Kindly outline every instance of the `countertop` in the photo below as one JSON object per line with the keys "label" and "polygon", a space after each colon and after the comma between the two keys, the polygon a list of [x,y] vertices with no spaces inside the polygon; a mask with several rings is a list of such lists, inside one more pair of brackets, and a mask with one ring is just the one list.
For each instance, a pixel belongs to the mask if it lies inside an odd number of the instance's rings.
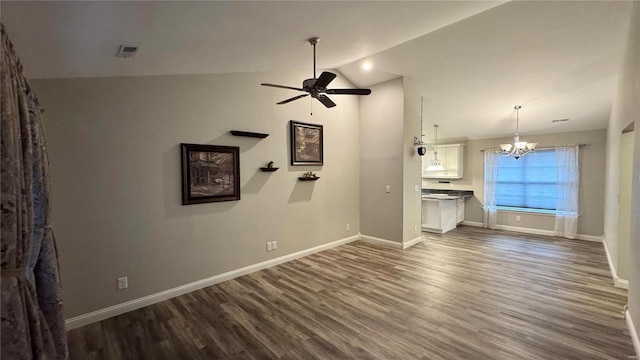
{"label": "countertop", "polygon": [[465,196],[441,194],[428,194],[426,195],[422,195],[422,199],[437,200],[455,200],[457,199],[467,197]]}
{"label": "countertop", "polygon": [[452,190],[430,189],[422,189],[422,199],[429,200],[455,200],[460,198],[464,198],[468,197],[473,196],[473,191],[465,190]]}

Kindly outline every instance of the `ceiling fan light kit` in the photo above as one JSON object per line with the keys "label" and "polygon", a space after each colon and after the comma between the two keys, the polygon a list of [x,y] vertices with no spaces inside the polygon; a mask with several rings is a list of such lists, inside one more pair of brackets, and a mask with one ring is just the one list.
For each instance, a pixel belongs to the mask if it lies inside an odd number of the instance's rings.
{"label": "ceiling fan light kit", "polygon": [[304,80],[301,88],[267,83],[263,83],[260,85],[264,86],[280,88],[305,92],[308,94],[302,94],[279,102],[276,104],[281,105],[309,96],[316,99],[322,103],[325,107],[330,108],[337,106],[326,94],[343,95],[369,95],[372,91],[369,89],[327,89],[327,86],[336,78],[336,74],[325,71],[321,73],[320,77],[316,77],[316,46],[319,42],[319,37],[313,37],[308,39],[308,41],[313,47],[313,78]]}
{"label": "ceiling fan light kit", "polygon": [[520,104],[513,107],[516,111],[516,133],[514,137],[514,144],[500,144],[501,152],[502,157],[514,157],[516,160],[520,157],[528,154],[534,151],[538,143],[530,143],[525,141],[521,141],[519,137],[519,111],[521,108]]}

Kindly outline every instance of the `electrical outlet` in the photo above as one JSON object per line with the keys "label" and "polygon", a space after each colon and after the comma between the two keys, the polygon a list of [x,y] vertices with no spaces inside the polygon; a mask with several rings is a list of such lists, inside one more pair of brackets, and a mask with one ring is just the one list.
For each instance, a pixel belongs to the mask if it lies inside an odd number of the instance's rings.
{"label": "electrical outlet", "polygon": [[267,241],[266,246],[267,251],[272,251],[272,243],[270,242],[268,242]]}
{"label": "electrical outlet", "polygon": [[128,288],[128,278],[126,277],[120,277],[122,278],[118,278],[118,290],[122,290]]}
{"label": "electrical outlet", "polygon": [[346,227],[346,231],[350,231],[350,224],[347,224]]}
{"label": "electrical outlet", "polygon": [[415,185],[414,190],[415,192],[419,192],[420,191],[420,187],[419,185]]}
{"label": "electrical outlet", "polygon": [[277,241],[273,241],[272,244],[272,250],[276,250],[277,248]]}
{"label": "electrical outlet", "polygon": [[521,221],[521,216],[517,215],[519,216],[516,216],[516,221]]}
{"label": "electrical outlet", "polygon": [[418,231],[418,225],[414,225],[414,231]]}

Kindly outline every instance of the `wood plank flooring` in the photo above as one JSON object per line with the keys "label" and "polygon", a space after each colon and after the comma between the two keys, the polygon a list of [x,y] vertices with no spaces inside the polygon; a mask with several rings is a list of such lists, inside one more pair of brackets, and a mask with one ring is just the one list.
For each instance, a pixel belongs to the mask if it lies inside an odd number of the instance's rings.
{"label": "wood plank flooring", "polygon": [[429,359],[627,359],[635,355],[622,313],[627,291],[613,287],[603,246],[598,243],[482,229],[463,226],[444,235],[425,234],[425,242],[404,251],[358,241],[248,275],[68,332],[72,359]]}

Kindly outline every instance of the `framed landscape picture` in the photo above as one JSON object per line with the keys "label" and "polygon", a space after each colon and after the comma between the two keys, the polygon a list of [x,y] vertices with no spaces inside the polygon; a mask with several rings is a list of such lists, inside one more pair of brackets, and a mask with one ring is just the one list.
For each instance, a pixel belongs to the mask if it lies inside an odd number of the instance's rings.
{"label": "framed landscape picture", "polygon": [[181,144],[182,162],[182,204],[184,205],[214,202],[240,200],[240,186],[239,147],[189,144]]}
{"label": "framed landscape picture", "polygon": [[318,125],[299,122],[292,120],[290,121],[291,155],[291,165],[323,165],[323,125]]}

